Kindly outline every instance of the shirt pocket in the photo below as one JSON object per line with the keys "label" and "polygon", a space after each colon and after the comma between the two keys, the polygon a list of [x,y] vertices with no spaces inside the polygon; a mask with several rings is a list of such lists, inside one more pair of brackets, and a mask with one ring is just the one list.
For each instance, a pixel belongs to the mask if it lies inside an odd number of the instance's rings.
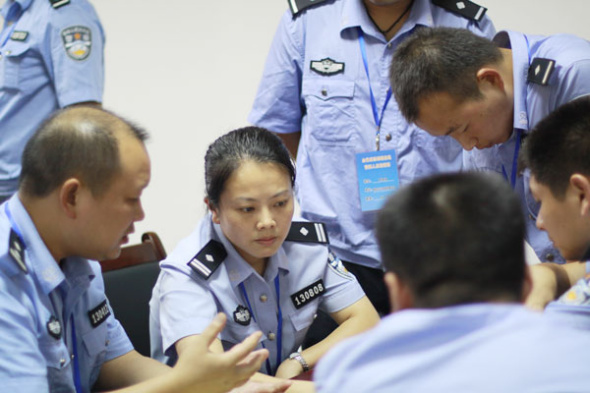
{"label": "shirt pocket", "polygon": [[[241,342],[251,334],[259,330],[261,330],[254,321],[251,317],[250,322],[247,326],[244,326],[229,320],[230,316],[223,331],[221,333],[220,338],[223,344],[224,350],[229,350],[235,345]],[[259,343],[258,345],[259,349],[261,346]]]}
{"label": "shirt pocket", "polygon": [[353,80],[312,78],[303,80],[302,89],[302,95],[306,109],[306,128],[315,139],[321,142],[349,142],[353,133],[354,123],[353,105],[354,101],[355,84]]}
{"label": "shirt pocket", "polygon": [[104,363],[107,351],[108,341],[108,327],[106,322],[83,334],[82,339],[84,350],[87,355],[86,359],[79,357],[80,361],[85,360],[87,359],[87,369],[89,373],[90,386],[92,386],[94,382],[98,378],[98,374],[103,363]]}
{"label": "shirt pocket", "polygon": [[63,342],[63,339],[56,339],[47,336],[40,339],[40,348],[46,361],[47,369],[47,379],[50,390],[51,393],[71,392],[73,388],[72,371],[71,369],[72,365],[68,350]]}
{"label": "shirt pocket", "polygon": [[30,48],[24,43],[20,43],[16,44],[14,43],[1,51],[0,66],[0,86],[5,89],[18,90],[20,89],[20,79],[23,59]]}

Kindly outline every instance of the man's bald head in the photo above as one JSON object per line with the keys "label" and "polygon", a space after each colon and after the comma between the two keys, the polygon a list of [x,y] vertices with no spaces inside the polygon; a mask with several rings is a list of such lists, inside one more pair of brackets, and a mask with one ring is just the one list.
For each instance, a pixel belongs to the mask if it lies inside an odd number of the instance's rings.
{"label": "man's bald head", "polygon": [[93,195],[98,196],[107,189],[112,178],[120,171],[119,140],[123,137],[131,137],[141,142],[147,140],[147,133],[142,129],[122,118],[104,109],[85,106],[78,106],[64,109],[56,112],[42,124],[26,145],[22,158],[22,169],[18,191],[30,197],[45,197],[69,178],[76,177],[90,189]]}

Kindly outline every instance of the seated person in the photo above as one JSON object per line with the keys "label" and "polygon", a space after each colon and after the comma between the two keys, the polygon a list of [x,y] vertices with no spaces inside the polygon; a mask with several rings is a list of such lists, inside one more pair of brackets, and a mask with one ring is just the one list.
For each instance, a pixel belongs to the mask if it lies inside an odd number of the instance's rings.
{"label": "seated person", "polygon": [[590,289],[588,276],[590,265],[588,261],[590,257],[590,162],[587,155],[590,150],[590,97],[583,97],[563,105],[537,124],[534,131],[525,141],[520,157],[520,167],[530,169],[530,187],[532,194],[540,204],[540,208],[536,223],[539,229],[545,230],[567,260],[585,262],[571,262],[564,265],[550,264],[546,263],[533,267],[534,279],[534,291],[527,301],[532,307],[541,308],[571,287],[557,302],[551,303],[546,310],[580,327],[590,328]]}
{"label": "seated person", "polygon": [[219,314],[198,340],[194,340],[173,369],[136,352],[120,324],[115,318],[105,296],[100,266],[95,260],[116,258],[136,223],[144,218],[140,197],[150,178],[150,162],[144,144],[147,134],[141,129],[109,112],[89,107],[72,107],[58,112],[43,123],[26,145],[22,158],[23,165],[18,192],[0,206],[0,322],[0,380],[4,392],[88,392],[94,389],[144,393],[155,392],[169,393],[185,391],[224,392],[245,381],[259,368],[268,354],[262,351],[248,355],[259,339],[260,333],[252,336],[232,353],[212,354],[207,348],[225,324],[225,317]]}
{"label": "seated person", "polygon": [[[188,344],[196,340],[218,311],[228,315],[228,325],[211,347],[215,353],[227,350],[256,330],[264,332],[259,346],[271,352],[256,379],[269,379],[262,374],[291,378],[314,366],[320,357],[337,342],[373,326],[378,322],[378,315],[354,277],[330,251],[324,228],[320,223],[292,221],[294,209],[293,185],[295,180],[295,171],[288,151],[277,136],[266,130],[256,127],[248,127],[233,131],[217,139],[208,149],[205,158],[206,203],[210,212],[161,264],[161,272],[151,298],[150,332],[153,358],[173,364],[177,356],[181,356]],[[340,325],[327,338],[301,352],[297,352],[318,308],[328,313]],[[290,388],[311,387],[311,383],[298,381]]]}
{"label": "seated person", "polygon": [[[525,224],[518,197],[503,178],[495,174],[461,173],[427,178],[401,189],[388,200],[378,216],[376,232],[386,270],[385,281],[389,291],[393,312],[372,330],[349,339],[332,349],[317,365],[314,375],[317,392],[531,392],[587,392],[590,385],[585,348],[590,348],[590,337],[587,333],[558,323],[520,304],[529,292],[530,284],[522,240],[525,235]],[[561,364],[553,359],[564,359]]]}

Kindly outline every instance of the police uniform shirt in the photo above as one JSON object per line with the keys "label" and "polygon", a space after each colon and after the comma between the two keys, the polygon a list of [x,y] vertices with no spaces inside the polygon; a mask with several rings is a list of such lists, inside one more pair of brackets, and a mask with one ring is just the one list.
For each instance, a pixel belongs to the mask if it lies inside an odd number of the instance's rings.
{"label": "police uniform shirt", "polygon": [[480,393],[515,392],[587,392],[590,385],[586,348],[590,347],[590,336],[586,332],[562,325],[557,321],[546,318],[540,313],[515,305],[497,303],[493,304],[477,304],[431,309],[408,309],[387,316],[372,330],[351,338],[335,347],[320,360],[314,371],[314,382],[318,393],[331,392],[349,393],[366,392],[377,393],[394,392],[476,392]]}
{"label": "police uniform shirt", "polygon": [[[17,0],[6,2],[0,12],[5,19],[9,15],[11,7],[17,7],[17,20],[13,23],[5,22],[0,38],[0,195],[9,195],[16,191],[20,167],[21,154],[28,139],[44,119],[55,110],[75,103],[91,101],[101,102],[104,84],[104,72],[103,55],[104,33],[95,10],[87,0],[66,0],[59,2],[47,0]],[[51,3],[56,3],[55,9]]]}
{"label": "police uniform shirt", "polygon": [[[253,124],[281,133],[302,131],[297,160],[297,195],[303,217],[311,221],[325,222],[329,233],[331,248],[342,260],[377,269],[381,269],[380,254],[374,233],[375,213],[361,212],[355,161],[355,154],[375,151],[376,126],[372,110],[369,88],[358,39],[359,27],[364,35],[370,79],[379,114],[389,88],[389,68],[395,48],[418,27],[444,26],[466,28],[477,34],[491,38],[496,31],[487,17],[475,22],[434,5],[428,0],[415,0],[407,20],[393,39],[388,42],[372,23],[360,0],[336,0],[308,8],[295,17],[288,10],[283,17],[273,40],[256,98],[248,120]],[[407,184],[418,178],[442,171],[455,171],[461,169],[461,147],[450,138],[435,138],[405,121],[392,97],[383,116],[381,131],[381,150],[396,149],[400,185]],[[321,73],[317,65],[324,60],[332,63],[327,72]]]}
{"label": "police uniform shirt", "polygon": [[[257,330],[263,331],[262,343],[270,352],[269,359],[273,374],[278,366],[277,357],[278,326],[275,278],[278,273],[280,286],[280,304],[282,315],[282,361],[300,346],[318,308],[330,313],[344,309],[362,298],[364,294],[353,275],[345,271],[337,259],[333,264],[328,264],[328,249],[326,245],[285,241],[276,254],[270,258],[263,278],[239,255],[223,234],[218,224],[213,224],[209,214],[200,223],[192,234],[181,242],[178,246],[161,264],[162,271],[154,289],[150,305],[150,326],[152,357],[170,364],[176,360],[175,342],[187,336],[200,334],[218,312],[224,312],[228,319],[226,327],[219,336],[226,350]],[[228,254],[217,269],[206,279],[189,268],[186,264],[212,239],[220,242]],[[306,296],[310,289],[316,292],[311,296]],[[264,363],[260,371],[267,373]],[[242,283],[245,290],[247,299],[241,288]]]}
{"label": "police uniform shirt", "polygon": [[[0,372],[1,390],[8,392],[74,392],[72,317],[75,325],[77,357],[80,371],[81,386],[84,392],[90,391],[96,380],[103,363],[131,351],[133,347],[120,324],[114,317],[106,301],[99,263],[79,258],[69,258],[63,262],[63,271],[59,267],[40,237],[31,219],[15,194],[8,202],[10,212],[23,238],[25,247],[22,259],[9,244],[11,225],[6,215],[4,205],[0,205],[0,346],[3,350],[0,359]],[[24,262],[24,267],[18,261]]]}
{"label": "police uniform shirt", "polygon": [[[515,32],[507,31],[498,34],[494,39],[500,46],[512,49],[514,93],[514,130],[520,130],[524,136],[541,120],[558,107],[572,100],[590,94],[590,42],[575,36],[563,34],[551,36],[533,36]],[[527,240],[533,248],[541,261],[564,263],[564,259],[551,242],[546,232],[538,229],[535,222],[540,205],[534,200],[529,189],[530,174],[527,170],[523,176],[516,179],[515,189],[520,196],[525,213],[528,217],[527,224]],[[505,143],[481,150],[475,149],[464,153],[466,169],[487,170],[503,174],[510,179],[512,175],[517,132],[513,132],[509,140]],[[538,58],[556,61],[545,84],[527,81],[530,65]],[[542,65],[537,70],[543,74],[546,70]]]}

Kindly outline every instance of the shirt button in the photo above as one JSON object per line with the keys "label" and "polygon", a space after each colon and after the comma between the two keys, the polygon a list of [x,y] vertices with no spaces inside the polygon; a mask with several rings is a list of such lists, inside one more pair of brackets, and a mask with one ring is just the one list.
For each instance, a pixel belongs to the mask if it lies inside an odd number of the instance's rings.
{"label": "shirt button", "polygon": [[264,301],[265,303],[268,299],[267,295],[264,294],[260,296],[260,301],[264,303]]}
{"label": "shirt button", "polygon": [[66,362],[67,361],[63,358],[61,359],[60,360],[60,367],[64,367],[64,366]]}
{"label": "shirt button", "polygon": [[105,346],[108,346],[110,344],[110,340],[106,339],[108,340],[105,340]]}
{"label": "shirt button", "polygon": [[387,135],[386,133],[385,140],[389,142],[390,140],[391,142],[392,137],[391,133],[388,133]]}
{"label": "shirt button", "polygon": [[391,49],[392,45],[391,43],[388,43],[387,46],[388,49]]}
{"label": "shirt button", "polygon": [[552,253],[548,253],[546,256],[546,261],[551,262],[555,261],[554,260],[554,255]]}
{"label": "shirt button", "polygon": [[5,53],[6,55],[10,55],[11,53],[11,51],[9,50],[7,51],[5,51]]}
{"label": "shirt button", "polygon": [[276,339],[276,335],[275,334],[271,332],[271,333],[268,334],[268,339],[272,341],[274,341]]}
{"label": "shirt button", "polygon": [[328,95],[328,94],[327,90],[323,89],[321,91],[321,95],[324,96],[324,97]]}

